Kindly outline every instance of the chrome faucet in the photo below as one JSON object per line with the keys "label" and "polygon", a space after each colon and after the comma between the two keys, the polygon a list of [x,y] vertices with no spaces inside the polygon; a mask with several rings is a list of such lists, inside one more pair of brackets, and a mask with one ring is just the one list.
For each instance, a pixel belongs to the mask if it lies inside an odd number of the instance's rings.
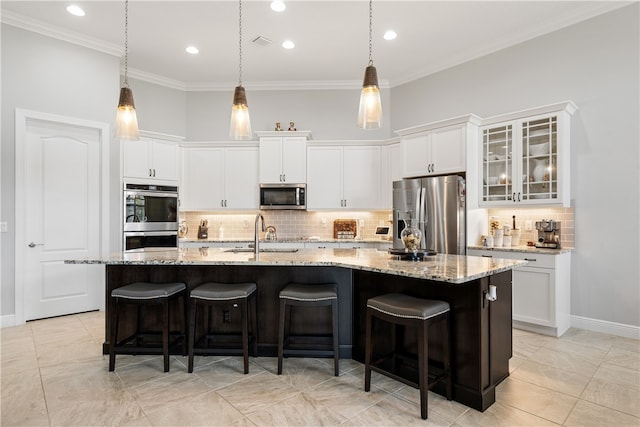
{"label": "chrome faucet", "polygon": [[265,232],[266,230],[263,214],[259,213],[256,215],[255,222],[255,226],[254,247],[254,251],[256,259],[257,260],[258,259],[259,249],[259,232],[258,225],[261,219],[262,225],[262,232]]}

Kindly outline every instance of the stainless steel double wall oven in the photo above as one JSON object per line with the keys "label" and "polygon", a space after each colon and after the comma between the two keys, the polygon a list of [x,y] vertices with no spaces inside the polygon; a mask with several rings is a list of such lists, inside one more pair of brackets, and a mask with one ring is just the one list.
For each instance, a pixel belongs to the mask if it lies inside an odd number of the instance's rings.
{"label": "stainless steel double wall oven", "polygon": [[174,186],[124,183],[124,192],[123,250],[143,250],[153,248],[178,248],[178,187]]}

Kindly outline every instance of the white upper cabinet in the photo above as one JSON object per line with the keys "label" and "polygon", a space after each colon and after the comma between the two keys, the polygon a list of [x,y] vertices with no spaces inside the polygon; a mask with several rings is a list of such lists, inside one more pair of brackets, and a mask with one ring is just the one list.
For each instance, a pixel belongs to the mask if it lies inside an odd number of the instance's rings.
{"label": "white upper cabinet", "polygon": [[313,146],[308,148],[307,183],[307,209],[380,209],[381,201],[381,154],[381,146],[345,145],[346,146],[330,145],[328,146]]}
{"label": "white upper cabinet", "polygon": [[259,177],[260,183],[285,183],[300,184],[306,182],[306,163],[307,147],[306,142],[311,133],[306,131],[298,132],[289,132],[282,131],[278,132],[255,132],[260,136],[259,163]]}
{"label": "white upper cabinet", "polygon": [[181,189],[181,210],[210,210],[214,211],[231,210],[258,209],[259,203],[258,160],[258,146],[219,146],[215,144],[208,145],[192,146],[193,143],[188,143],[183,152],[183,173]]}
{"label": "white upper cabinet", "polygon": [[179,150],[178,143],[182,138],[142,131],[140,131],[141,136],[139,141],[122,140],[121,145],[123,172],[123,180],[134,179],[138,181],[147,181],[151,182],[164,181],[177,182],[179,179]]}
{"label": "white upper cabinet", "polygon": [[402,179],[402,153],[401,144],[398,142],[391,142],[390,144],[381,146],[380,149],[381,166],[380,181],[380,209],[392,209],[393,201],[392,202],[393,189],[392,182]]}
{"label": "white upper cabinet", "polygon": [[571,101],[486,119],[480,129],[481,153],[480,206],[545,205],[570,206],[570,116],[578,109]]}
{"label": "white upper cabinet", "polygon": [[411,177],[434,175],[441,175],[450,173],[467,172],[467,144],[473,131],[477,129],[480,119],[473,114],[447,120],[396,131],[401,137],[402,163],[402,176],[406,178]]}
{"label": "white upper cabinet", "polygon": [[307,209],[338,209],[343,207],[343,198],[342,185],[343,181],[342,172],[342,146],[315,146],[308,148],[307,183]]}

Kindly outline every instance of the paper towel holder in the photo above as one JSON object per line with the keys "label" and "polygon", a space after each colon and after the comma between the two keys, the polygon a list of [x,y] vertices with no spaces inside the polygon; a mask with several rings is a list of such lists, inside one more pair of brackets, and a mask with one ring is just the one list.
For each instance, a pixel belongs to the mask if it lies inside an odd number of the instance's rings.
{"label": "paper towel holder", "polygon": [[[486,301],[492,302],[497,300],[497,287],[494,285],[489,285],[489,289],[484,291],[483,292]],[[483,301],[483,305],[484,307],[484,303]]]}

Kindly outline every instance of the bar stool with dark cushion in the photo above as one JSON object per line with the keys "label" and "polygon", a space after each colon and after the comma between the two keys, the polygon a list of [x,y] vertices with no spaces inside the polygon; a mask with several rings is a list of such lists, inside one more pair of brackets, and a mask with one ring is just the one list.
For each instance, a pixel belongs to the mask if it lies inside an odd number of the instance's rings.
{"label": "bar stool with dark cushion", "polygon": [[[422,299],[398,293],[392,293],[372,298],[367,301],[365,359],[365,392],[370,391],[371,370],[420,389],[421,418],[427,419],[428,409],[427,397],[429,388],[440,382],[445,382],[447,400],[452,400],[450,365],[450,350],[449,315],[450,307],[447,302],[436,300]],[[417,330],[418,374],[418,383],[399,375],[411,363],[406,363],[408,358],[400,352],[402,344],[396,340],[396,329],[397,325],[412,326]],[[371,361],[374,349],[373,328],[373,318],[379,319],[392,324],[392,352],[380,357],[375,361]],[[442,363],[431,371],[429,364],[429,326],[438,320],[441,325],[442,347]]]}
{"label": "bar stool with dark cushion", "polygon": [[[137,282],[111,290],[111,298],[113,302],[114,312],[111,318],[109,348],[109,371],[114,371],[116,354],[164,354],[164,372],[169,372],[169,357],[170,335],[183,340],[183,355],[185,346],[184,319],[184,304],[181,304],[182,315],[180,317],[181,331],[173,333],[170,330],[170,312],[169,307],[170,301],[183,296],[186,287],[185,283],[157,283]],[[158,346],[147,340],[150,335],[158,335],[158,331],[148,332],[141,330],[142,321],[140,309],[144,305],[159,305],[162,309],[162,340],[161,353]],[[118,336],[120,309],[120,304],[127,304],[136,305],[136,329],[134,334],[118,342]]]}
{"label": "bar stool with dark cushion", "polygon": [[[257,356],[258,331],[257,326],[257,287],[255,283],[223,283],[209,282],[201,285],[192,290],[190,294],[190,310],[188,356],[188,373],[193,372],[194,354],[202,355],[223,354],[242,354],[244,358],[244,373],[247,374],[249,370],[248,351],[250,342],[253,341],[253,355]],[[221,308],[219,320],[231,322],[231,314],[235,308],[240,308],[242,334],[231,332],[212,334],[209,328],[209,318],[213,307]],[[197,310],[199,306],[209,307],[209,311],[204,314],[204,334],[196,339],[196,325]],[[248,324],[250,316],[251,322],[251,335],[249,335]],[[227,312],[229,316],[228,320],[224,318]],[[241,343],[241,350],[237,347]]]}
{"label": "bar stool with dark cushion", "polygon": [[[289,284],[279,292],[280,308],[278,354],[278,375],[282,374],[283,356],[306,356],[319,357],[334,356],[334,375],[339,376],[339,355],[338,300],[337,285],[333,283],[326,284]],[[330,306],[332,315],[331,321],[332,325],[332,333],[328,335],[318,335],[314,336],[304,335],[290,335],[291,312],[291,306],[310,307]]]}

